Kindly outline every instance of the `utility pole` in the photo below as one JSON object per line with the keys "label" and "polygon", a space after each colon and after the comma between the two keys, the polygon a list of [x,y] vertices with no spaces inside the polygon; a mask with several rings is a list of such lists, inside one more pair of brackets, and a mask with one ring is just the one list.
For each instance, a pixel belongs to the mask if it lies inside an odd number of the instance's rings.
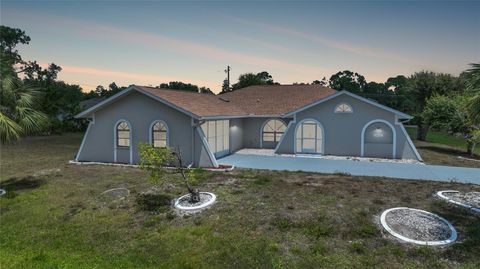
{"label": "utility pole", "polygon": [[227,81],[228,89],[230,89],[230,73],[231,67],[227,65],[227,68],[225,69],[225,73],[227,73]]}

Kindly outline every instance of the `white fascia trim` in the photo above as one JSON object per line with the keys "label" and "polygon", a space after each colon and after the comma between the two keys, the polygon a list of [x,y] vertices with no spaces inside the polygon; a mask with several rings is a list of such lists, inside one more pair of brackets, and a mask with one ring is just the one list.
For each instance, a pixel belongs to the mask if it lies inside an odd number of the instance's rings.
{"label": "white fascia trim", "polygon": [[194,118],[199,118],[198,116],[173,104],[159,97],[145,91],[139,88],[134,85],[130,86],[126,89],[101,102],[94,106],[76,115],[75,114],[75,118],[82,118],[88,116],[89,114],[94,112],[106,105],[111,103],[122,96],[133,91],[136,91],[141,93],[170,107],[190,116]]}
{"label": "white fascia trim", "polygon": [[277,144],[277,145],[274,150],[275,153],[277,153],[278,149],[283,142],[285,135],[286,135],[293,124],[295,123],[297,123],[293,120],[289,122],[285,131],[280,140]]}
{"label": "white fascia trim", "polygon": [[402,132],[406,138],[408,143],[414,152],[418,160],[423,162],[423,160],[420,155],[418,151],[413,143],[413,142],[407,132],[402,123],[398,122],[395,123],[397,124],[402,131]]}
{"label": "white fascia trim", "polygon": [[395,114],[399,116],[403,119],[412,119],[413,117],[404,113],[388,107],[378,103],[365,98],[344,90],[343,90],[334,94],[310,104],[293,111],[287,113],[282,115],[285,117],[291,116],[291,115],[305,110],[309,108],[337,97],[343,94],[345,94],[357,99],[375,106]]}
{"label": "white fascia trim", "polygon": [[85,143],[86,140],[89,133],[91,126],[94,124],[91,120],[88,125],[87,129],[82,140],[80,147],[76,155],[75,159],[78,163],[80,155],[83,150]]}
{"label": "white fascia trim", "polygon": [[201,139],[203,145],[206,149],[209,157],[211,161],[213,166],[216,168],[218,167],[218,163],[210,147],[201,127],[197,127],[196,129]]}
{"label": "white fascia trim", "polygon": [[392,158],[395,159],[396,157],[396,150],[397,136],[396,131],[393,125],[389,122],[385,120],[381,119],[374,119],[376,120],[372,120],[366,124],[364,126],[362,130],[361,137],[361,152],[360,156],[363,157],[364,157],[365,142],[365,132],[366,130],[371,124],[379,122],[387,125],[391,128],[392,132],[393,139]]}

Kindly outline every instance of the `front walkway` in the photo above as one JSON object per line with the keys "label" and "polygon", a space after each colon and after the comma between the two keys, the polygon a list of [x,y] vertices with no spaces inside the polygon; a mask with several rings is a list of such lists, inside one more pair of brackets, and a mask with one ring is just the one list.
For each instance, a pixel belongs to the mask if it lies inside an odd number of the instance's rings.
{"label": "front walkway", "polygon": [[444,181],[449,181],[453,180],[458,182],[480,184],[480,169],[476,168],[471,168],[431,165],[398,163],[358,161],[350,160],[337,160],[318,158],[287,156],[269,156],[263,155],[241,154],[236,153],[217,160],[219,164],[232,165],[242,168],[299,171],[327,173],[348,173],[352,175],[363,176],[378,176],[395,178]]}

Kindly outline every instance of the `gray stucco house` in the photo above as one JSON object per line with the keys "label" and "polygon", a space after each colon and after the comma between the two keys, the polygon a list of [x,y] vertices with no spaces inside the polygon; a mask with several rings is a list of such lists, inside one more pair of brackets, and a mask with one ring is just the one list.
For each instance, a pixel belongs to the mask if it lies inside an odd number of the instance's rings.
{"label": "gray stucco house", "polygon": [[87,161],[134,164],[139,162],[137,145],[141,142],[147,142],[159,146],[179,146],[185,162],[195,166],[218,167],[217,159],[245,148],[259,148],[273,149],[278,154],[310,154],[371,157],[422,160],[401,122],[411,119],[411,116],[346,91],[338,91],[318,85],[288,85],[252,86],[221,95],[216,95],[132,85],[123,91],[78,114],[76,118],[88,118],[90,122],[76,157],[76,161]]}

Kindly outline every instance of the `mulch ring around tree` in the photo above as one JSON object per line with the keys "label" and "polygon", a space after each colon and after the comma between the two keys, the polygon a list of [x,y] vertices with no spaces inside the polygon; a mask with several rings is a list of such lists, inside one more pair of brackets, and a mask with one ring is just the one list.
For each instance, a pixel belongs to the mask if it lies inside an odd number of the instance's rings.
{"label": "mulch ring around tree", "polygon": [[175,201],[174,207],[178,210],[183,211],[184,213],[188,212],[189,213],[196,213],[202,211],[202,210],[207,208],[211,205],[216,201],[216,195],[212,193],[206,192],[200,192],[200,201],[196,203],[191,203],[190,200],[190,194],[185,195],[179,198]]}
{"label": "mulch ring around tree", "polygon": [[437,246],[444,245],[454,242],[457,238],[457,233],[455,229],[448,221],[437,215],[423,210],[402,207],[388,209],[381,214],[381,223],[384,229],[388,231],[393,236],[401,241],[421,245]]}
{"label": "mulch ring around tree", "polygon": [[463,192],[452,190],[443,190],[445,191],[441,191],[437,192],[437,196],[449,202],[465,208],[467,208],[475,212],[480,214],[480,192]]}

